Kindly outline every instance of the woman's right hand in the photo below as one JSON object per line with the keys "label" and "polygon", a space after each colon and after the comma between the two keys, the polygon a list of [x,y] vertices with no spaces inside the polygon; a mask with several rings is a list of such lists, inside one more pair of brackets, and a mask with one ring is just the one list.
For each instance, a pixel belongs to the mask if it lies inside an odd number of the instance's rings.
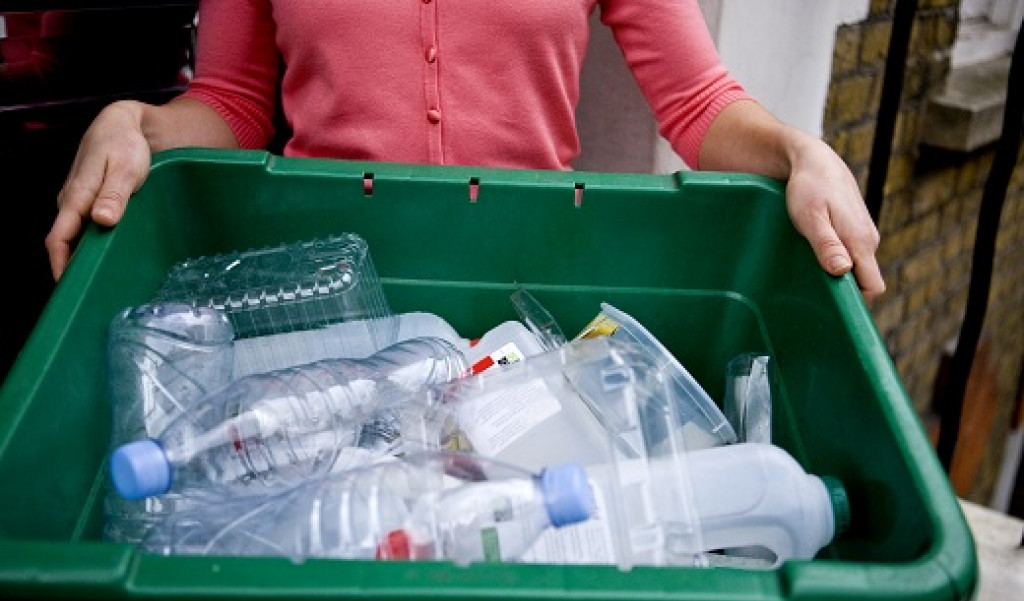
{"label": "woman's right hand", "polygon": [[130,197],[143,183],[150,169],[151,150],[142,128],[142,113],[144,105],[134,101],[118,101],[104,108],[83,135],[68,176],[57,198],[58,214],[45,240],[52,274],[55,280],[59,279],[65,270],[76,242],[89,219],[103,226],[113,226],[120,221]]}

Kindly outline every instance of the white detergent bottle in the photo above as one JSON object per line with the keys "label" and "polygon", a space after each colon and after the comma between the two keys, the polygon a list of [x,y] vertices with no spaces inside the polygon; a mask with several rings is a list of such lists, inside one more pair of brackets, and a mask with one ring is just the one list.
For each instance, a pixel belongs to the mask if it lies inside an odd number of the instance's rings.
{"label": "white detergent bottle", "polygon": [[789,559],[810,559],[850,526],[850,507],[845,488],[837,478],[809,474],[793,457],[780,447],[772,444],[750,442],[696,450],[688,458],[693,488],[693,501],[699,515],[703,543],[708,551],[724,551],[726,557],[761,559],[772,566]]}
{"label": "white detergent bottle", "polygon": [[527,562],[601,563],[616,564],[624,571],[636,566],[672,566],[770,569],[788,560],[809,560],[849,527],[850,511],[845,489],[837,479],[809,474],[783,448],[767,443],[741,443],[649,458],[620,460],[586,468],[594,489],[597,509],[594,518],[580,525],[545,533],[524,557]]}
{"label": "white detergent bottle", "polygon": [[702,543],[711,565],[725,565],[773,567],[788,559],[811,559],[837,536],[848,528],[850,517],[849,502],[844,488],[836,478],[811,475],[788,453],[780,447],[763,443],[743,443],[693,451],[687,454],[693,501],[700,523]]}

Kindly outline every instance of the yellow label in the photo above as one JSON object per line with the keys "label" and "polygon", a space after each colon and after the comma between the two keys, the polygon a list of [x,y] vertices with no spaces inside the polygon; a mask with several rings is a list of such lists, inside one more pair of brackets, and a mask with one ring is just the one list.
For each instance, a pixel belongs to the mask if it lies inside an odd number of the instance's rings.
{"label": "yellow label", "polygon": [[602,336],[610,336],[620,327],[619,323],[602,312],[601,312],[578,334],[574,340],[590,339]]}

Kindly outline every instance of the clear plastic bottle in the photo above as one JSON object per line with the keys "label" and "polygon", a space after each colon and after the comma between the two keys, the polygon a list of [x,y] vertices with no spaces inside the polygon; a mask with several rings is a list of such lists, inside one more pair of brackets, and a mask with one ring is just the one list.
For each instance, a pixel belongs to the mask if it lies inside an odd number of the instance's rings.
{"label": "clear plastic bottle", "polygon": [[[462,353],[447,341],[426,337],[399,342],[365,359],[328,360],[238,379],[204,398],[157,436],[119,446],[111,455],[111,476],[119,495],[130,501],[172,492],[218,488],[234,495],[293,485],[307,478],[329,473],[343,450],[359,446],[378,456],[389,453],[398,436],[389,434],[380,410],[399,406],[420,389],[464,375],[468,368]],[[364,430],[366,423],[375,424],[369,436]]]}
{"label": "clear plastic bottle", "polygon": [[108,328],[107,369],[112,411],[112,440],[115,445],[158,433],[171,421],[209,392],[230,382],[233,374],[233,348],[234,330],[222,312],[209,308],[197,308],[181,303],[158,303],[124,309],[113,318]]}
{"label": "clear plastic bottle", "polygon": [[[226,317],[219,311],[209,308],[196,308],[186,304],[168,303],[143,305],[124,309],[112,319],[108,329],[107,365],[111,407],[111,450],[122,444],[159,433],[171,422],[209,392],[227,384],[232,377],[234,331]],[[149,526],[179,504],[176,497],[145,501],[128,501],[120,498],[108,481],[104,498],[104,535],[110,541],[137,543]]]}
{"label": "clear plastic bottle", "polygon": [[[376,340],[370,335],[373,329],[362,321],[343,321],[320,327],[239,339],[235,341],[235,378],[333,358],[364,358],[376,353]],[[420,337],[435,337],[447,340],[464,352],[469,348],[469,341],[461,337],[448,322],[438,315],[425,312],[409,312],[393,316],[399,326],[395,342]]]}
{"label": "clear plastic bottle", "polygon": [[479,561],[515,561],[546,531],[589,519],[595,510],[593,493],[583,468],[576,463],[550,467],[535,473],[487,458],[466,453],[438,451],[390,459],[299,485],[282,494],[203,505],[188,512],[172,515],[151,531],[141,547],[147,551],[164,554],[268,555],[289,557],[297,562],[309,557],[410,560],[447,559],[462,565]]}

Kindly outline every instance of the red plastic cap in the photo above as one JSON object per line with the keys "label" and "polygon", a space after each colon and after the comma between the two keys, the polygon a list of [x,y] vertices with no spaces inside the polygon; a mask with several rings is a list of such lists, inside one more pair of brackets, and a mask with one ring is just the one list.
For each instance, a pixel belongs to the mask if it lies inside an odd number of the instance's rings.
{"label": "red plastic cap", "polygon": [[395,530],[388,533],[384,539],[378,545],[376,553],[376,559],[408,560],[411,556],[411,542],[407,533],[403,530]]}

